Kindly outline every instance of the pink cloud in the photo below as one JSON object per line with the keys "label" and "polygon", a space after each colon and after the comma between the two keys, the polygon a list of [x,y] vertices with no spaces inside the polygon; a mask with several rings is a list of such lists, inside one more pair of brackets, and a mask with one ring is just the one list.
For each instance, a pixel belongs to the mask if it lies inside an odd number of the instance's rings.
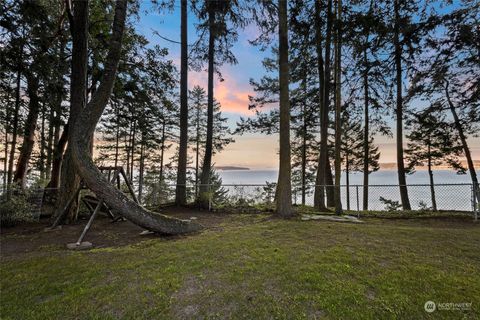
{"label": "pink cloud", "polygon": [[[225,81],[220,82],[216,76],[215,80],[214,95],[215,99],[219,101],[222,107],[221,108],[223,112],[228,112],[246,115],[253,115],[252,111],[248,110],[249,101],[248,96],[252,94],[250,86],[248,83],[242,84],[238,83],[228,69],[222,72],[222,76]],[[189,88],[193,88],[193,86],[198,85],[206,89],[207,87],[207,73],[204,71],[200,72],[189,72],[188,78]]]}

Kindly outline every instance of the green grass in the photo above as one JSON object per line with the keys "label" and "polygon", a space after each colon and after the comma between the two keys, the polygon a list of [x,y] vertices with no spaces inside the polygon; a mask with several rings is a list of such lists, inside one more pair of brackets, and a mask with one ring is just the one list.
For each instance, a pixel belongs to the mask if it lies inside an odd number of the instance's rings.
{"label": "green grass", "polygon": [[[264,215],[256,218],[231,217],[253,221],[242,225],[227,223],[221,228],[182,238],[149,240],[126,247],[93,250],[88,252],[57,251],[47,248],[40,253],[32,253],[3,259],[0,269],[1,285],[0,319],[196,319],[200,318],[217,319],[369,319],[480,318],[480,228],[472,222],[399,221],[370,219],[364,224],[355,224],[309,221],[266,219]],[[440,302],[472,302],[470,311],[437,311],[428,315],[424,310],[424,303],[429,300]]]}

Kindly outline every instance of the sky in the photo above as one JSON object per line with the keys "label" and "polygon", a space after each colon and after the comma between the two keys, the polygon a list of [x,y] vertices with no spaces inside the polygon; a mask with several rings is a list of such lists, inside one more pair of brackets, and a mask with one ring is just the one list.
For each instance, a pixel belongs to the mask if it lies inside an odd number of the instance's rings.
{"label": "sky", "polygon": [[[238,65],[222,65],[221,70],[224,81],[215,80],[214,96],[221,104],[222,113],[228,118],[229,126],[234,129],[238,120],[242,117],[254,116],[253,111],[248,111],[248,95],[254,95],[253,90],[249,83],[249,78],[260,79],[264,73],[261,61],[269,52],[262,52],[247,41],[255,39],[258,30],[253,25],[249,25],[243,30],[239,30],[239,39],[232,49],[238,61]],[[247,134],[242,136],[234,136],[235,142],[227,146],[222,152],[215,155],[213,161],[216,166],[240,166],[255,169],[273,169],[278,168],[278,135]],[[152,8],[151,1],[141,1],[140,19],[136,22],[136,31],[143,35],[149,40],[151,45],[158,45],[169,49],[169,58],[180,68],[180,45],[165,40],[157,36],[155,32],[171,40],[180,41],[180,4],[178,0],[172,12],[160,12]],[[381,151],[380,163],[396,162],[395,139],[379,136],[374,141]],[[189,71],[188,80],[189,89],[196,85],[207,88],[207,71],[199,72]],[[189,12],[188,17],[189,21],[188,28],[188,42],[193,43],[197,37],[195,27],[196,20],[193,13]],[[474,159],[480,159],[480,138],[469,138],[469,143]]]}

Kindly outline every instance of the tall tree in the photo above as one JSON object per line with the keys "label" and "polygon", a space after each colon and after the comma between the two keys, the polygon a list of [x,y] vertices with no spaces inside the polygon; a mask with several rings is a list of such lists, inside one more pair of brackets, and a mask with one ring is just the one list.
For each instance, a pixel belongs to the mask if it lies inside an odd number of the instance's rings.
{"label": "tall tree", "polygon": [[[209,29],[208,52],[208,66],[207,111],[207,128],[205,148],[204,159],[203,159],[201,179],[201,186],[202,194],[209,191],[207,186],[210,182],[211,173],[210,175],[212,157],[213,137],[213,118],[214,80],[215,38],[216,29],[215,26],[215,8],[213,0],[208,7],[208,23]],[[200,201],[206,207],[206,201],[205,196],[201,196]]]}
{"label": "tall tree", "polygon": [[[198,16],[201,22],[197,29],[201,36],[194,46],[192,60],[200,67],[205,60],[208,64],[207,105],[207,131],[204,158],[202,164],[200,196],[200,200],[199,204],[204,207],[208,207],[208,186],[210,181],[212,164],[214,127],[214,74],[217,73],[222,80],[219,68],[223,63],[237,64],[237,60],[231,51],[231,47],[238,37],[238,33],[237,29],[245,26],[245,18],[240,11],[240,5],[237,0],[232,1],[214,0],[201,2],[200,6],[196,1],[194,4],[194,9]],[[203,36],[208,33],[208,40]]]}
{"label": "tall tree", "polygon": [[462,1],[461,6],[437,19],[432,19],[433,30],[427,38],[425,54],[419,60],[417,68],[412,78],[412,84],[409,91],[409,97],[424,97],[435,102],[434,106],[440,112],[449,113],[454,126],[458,134],[458,138],[462,146],[468,169],[472,182],[478,191],[477,197],[480,201],[480,188],[468,141],[468,135],[474,136],[478,133],[480,120],[480,88],[478,75],[480,71],[480,60],[478,52],[478,28],[480,8],[475,1]]}
{"label": "tall tree", "polygon": [[432,209],[437,212],[437,203],[435,193],[435,189],[433,167],[439,165],[448,165],[461,173],[466,170],[462,167],[458,158],[462,151],[462,146],[454,136],[452,128],[445,120],[442,116],[435,115],[428,110],[414,116],[408,123],[410,127],[410,133],[406,136],[409,140],[406,151],[408,164],[407,168],[409,173],[413,173],[416,167],[427,166],[430,188]]}
{"label": "tall tree", "polygon": [[[72,43],[71,75],[70,100],[70,111],[68,121],[68,127],[73,128],[81,111],[85,108],[86,102],[87,78],[87,65],[89,13],[89,4],[88,0],[74,0],[72,11],[73,16],[70,20],[71,25]],[[60,185],[56,206],[57,210],[55,215],[60,215],[72,196],[80,186],[80,177],[74,165],[72,150],[73,142],[73,136],[69,134],[68,139],[67,147],[62,165]],[[71,221],[76,220],[78,212],[78,198],[70,204],[68,209],[67,220]]]}
{"label": "tall tree", "polygon": [[[207,103],[207,95],[205,90],[196,84],[189,92],[190,124],[189,142],[193,143],[194,161],[194,169],[195,195],[198,196],[198,185],[200,181],[200,161],[205,149],[207,115],[206,117]],[[223,116],[221,110],[220,102],[214,101],[214,125],[213,148],[213,154],[222,151],[224,147],[234,141],[231,136],[231,133],[226,123],[228,119]]]}
{"label": "tall tree", "polygon": [[[354,116],[351,111],[345,108],[342,115],[343,119],[342,124],[342,157],[344,162],[344,166],[346,185],[346,200],[347,210],[351,210],[350,199],[350,172],[362,172],[367,167],[368,173],[374,172],[379,170],[379,163],[380,153],[378,147],[373,144],[374,140],[373,137],[369,137],[368,142],[369,155],[364,158],[364,146],[365,140],[363,136],[365,132],[362,127],[361,121]],[[364,163],[365,159],[368,163],[367,166]]]}
{"label": "tall tree", "polygon": [[[321,108],[320,123],[321,138],[319,159],[317,173],[316,185],[314,199],[314,205],[321,210],[325,210],[325,187],[323,186],[330,184],[328,180],[330,170],[328,150],[328,135],[329,119],[330,93],[331,71],[331,44],[333,20],[332,5],[332,0],[327,0],[327,22],[326,26],[324,75],[323,78],[324,83],[323,88]],[[330,188],[326,188],[327,196]]]}
{"label": "tall tree", "polygon": [[199,225],[189,221],[181,220],[148,211],[129,199],[102,176],[92,160],[90,152],[90,139],[109,99],[114,84],[119,61],[121,56],[122,43],[127,9],[127,0],[116,0],[115,12],[109,49],[104,66],[102,80],[86,107],[81,111],[73,128],[73,143],[72,152],[76,167],[88,187],[116,213],[125,217],[140,226],[152,231],[168,234],[176,234],[196,231],[200,229]]}
{"label": "tall tree", "polygon": [[[59,19],[59,23],[55,23],[50,19],[49,14],[45,7],[38,3],[27,2],[20,5],[23,11],[23,15],[28,24],[30,24],[31,32],[30,36],[35,37],[32,43],[31,62],[29,66],[24,69],[24,72],[27,83],[27,93],[29,98],[28,109],[28,113],[24,127],[23,140],[17,162],[13,181],[22,187],[26,187],[27,177],[27,173],[35,142],[35,133],[37,126],[37,122],[40,111],[40,101],[39,90],[41,83],[41,78],[45,76],[45,69],[42,68],[42,62],[44,62],[50,46],[60,33],[63,22],[62,18]],[[50,35],[54,35],[50,37],[45,36],[45,33]]]}
{"label": "tall tree", "polygon": [[348,19],[346,19],[345,34],[346,41],[353,51],[351,64],[348,77],[354,85],[357,80],[360,84],[358,89],[353,85],[351,92],[356,91],[357,100],[363,104],[363,161],[363,195],[362,199],[363,205],[363,210],[368,210],[369,194],[369,176],[372,171],[369,165],[370,161],[369,156],[374,155],[370,149],[374,135],[379,134],[390,136],[391,131],[385,120],[387,115],[390,90],[390,84],[385,76],[390,60],[383,58],[382,52],[390,40],[387,36],[387,29],[382,18],[385,13],[381,2],[370,0],[365,0],[360,7],[351,11]]}
{"label": "tall tree", "polygon": [[187,158],[188,144],[188,78],[188,61],[187,16],[187,0],[181,0],[181,48],[180,93],[180,136],[179,151],[177,175],[176,192],[175,202],[179,205],[185,205],[187,200],[186,195]]}
{"label": "tall tree", "polygon": [[402,23],[400,15],[400,5],[399,0],[394,0],[394,31],[393,35],[395,68],[396,102],[395,112],[396,114],[396,150],[397,170],[401,201],[404,210],[411,210],[411,206],[409,200],[406,179],[406,174],[404,162],[403,141],[403,109],[404,105],[402,93],[403,84],[402,71],[403,73],[402,64],[402,45],[400,42],[400,24]]}
{"label": "tall tree", "polygon": [[277,188],[276,209],[279,216],[288,217],[292,215],[291,179],[290,146],[290,112],[289,89],[289,70],[288,47],[288,27],[287,0],[278,0],[278,6],[279,36],[279,67],[280,123],[280,133],[279,142],[280,148],[279,175]]}
{"label": "tall tree", "polygon": [[341,181],[341,166],[342,160],[341,156],[342,142],[342,98],[341,94],[342,76],[341,78],[342,70],[341,56],[342,36],[342,0],[337,0],[336,26],[335,49],[335,87],[336,91],[335,96],[335,192],[335,214],[342,214],[343,212],[341,200],[341,189],[340,185]]}

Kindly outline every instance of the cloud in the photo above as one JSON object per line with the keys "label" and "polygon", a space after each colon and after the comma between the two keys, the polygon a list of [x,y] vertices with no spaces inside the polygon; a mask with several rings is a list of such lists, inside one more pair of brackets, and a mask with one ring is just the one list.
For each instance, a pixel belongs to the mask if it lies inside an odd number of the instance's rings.
{"label": "cloud", "polygon": [[[248,109],[249,101],[248,96],[253,93],[248,82],[244,83],[239,83],[236,79],[230,68],[225,68],[222,72],[223,82],[220,82],[216,76],[214,87],[214,98],[220,102],[222,111],[242,115],[253,115],[252,111]],[[190,90],[193,86],[198,85],[206,89],[207,88],[208,74],[204,71],[199,72],[189,72],[188,80]]]}
{"label": "cloud", "polygon": [[252,94],[248,91],[245,91],[241,88],[237,86],[223,83],[217,86],[215,97],[221,103],[222,107],[222,111],[235,113],[245,115],[251,115],[253,114],[251,110],[248,110],[249,99],[248,98],[249,94]]}

